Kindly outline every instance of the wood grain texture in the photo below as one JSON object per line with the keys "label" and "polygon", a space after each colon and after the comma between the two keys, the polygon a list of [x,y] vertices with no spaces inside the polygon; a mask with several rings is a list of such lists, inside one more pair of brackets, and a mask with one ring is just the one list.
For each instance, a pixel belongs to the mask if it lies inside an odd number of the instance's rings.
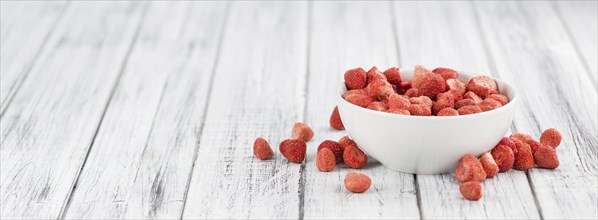
{"label": "wood grain texture", "polygon": [[[382,69],[397,65],[398,60],[388,2],[314,2],[311,18],[310,55],[307,107],[305,122],[316,132],[314,139],[308,143],[308,150],[304,174],[304,218],[309,219],[372,218],[376,219],[385,218],[419,218],[419,213],[413,175],[394,171],[386,168],[371,158],[364,168],[357,170],[352,169],[340,163],[332,172],[318,172],[315,163],[318,144],[327,139],[336,141],[347,132],[334,130],[329,125],[329,117],[336,103],[336,92],[346,70],[357,67],[369,68],[374,65]],[[351,171],[367,174],[372,180],[372,186],[368,191],[362,194],[351,193],[345,189],[343,181],[346,174]]]}
{"label": "wood grain texture", "polygon": [[0,115],[5,111],[8,101],[12,98],[31,69],[35,62],[41,49],[51,33],[63,12],[67,4],[63,1],[32,2],[16,1],[1,1],[0,4],[0,49],[0,92]]}
{"label": "wood grain texture", "polygon": [[597,95],[589,77],[578,57],[571,41],[550,4],[546,2],[506,3],[475,2],[480,23],[491,54],[494,59],[499,77],[511,82],[519,89],[519,108],[524,110],[524,114],[516,114],[514,123],[517,131],[531,134],[534,137],[538,138],[543,130],[550,127],[555,127],[562,132],[563,140],[557,151],[561,164],[556,170],[534,169],[529,171],[530,181],[543,218],[596,218],[598,214],[598,192],[598,164],[596,158],[598,154],[596,132]]}
{"label": "wood grain texture", "polygon": [[[291,163],[278,153],[279,142],[290,137],[292,127],[302,113],[306,70],[307,44],[307,2],[233,2],[225,33],[212,87],[209,105],[197,155],[195,162],[183,217],[187,219],[207,218],[214,219],[258,218],[273,219],[299,218],[299,193],[300,165]],[[276,152],[274,158],[262,162],[253,156],[253,143],[256,137],[264,137]]]}
{"label": "wood grain texture", "polygon": [[578,52],[583,59],[583,63],[594,82],[594,88],[596,88],[596,82],[598,79],[598,1],[560,1],[556,2],[552,2],[555,9],[564,23],[566,29]]}
{"label": "wood grain texture", "polygon": [[39,218],[47,219],[58,218],[69,196],[110,97],[111,93],[139,24],[142,13],[143,5],[136,3],[73,2],[62,21],[48,41],[48,50],[42,51],[36,64],[32,69],[28,78],[23,82],[22,89],[14,98],[10,106],[2,117],[0,158],[1,164],[0,172],[1,218],[5,219],[20,218],[26,219]]}
{"label": "wood grain texture", "polygon": [[[394,2],[394,12],[396,16],[396,29],[399,42],[399,49],[401,56],[401,67],[410,68],[417,64],[422,64],[431,69],[441,66],[467,71],[475,74],[492,75],[491,62],[484,49],[484,43],[477,26],[474,12],[469,2]],[[484,181],[484,196],[482,200],[474,202],[463,199],[459,191],[459,183],[453,173],[440,175],[417,175],[417,182],[420,195],[420,199],[422,218],[429,219],[456,219],[463,218],[486,219],[540,218],[525,172],[510,171]]]}
{"label": "wood grain texture", "polygon": [[71,219],[145,219],[149,218],[168,219],[180,218],[189,176],[193,161],[193,156],[198,140],[211,77],[225,14],[226,3],[194,2],[152,2],[149,7],[147,14],[122,76],[120,80],[88,157],[65,217]]}

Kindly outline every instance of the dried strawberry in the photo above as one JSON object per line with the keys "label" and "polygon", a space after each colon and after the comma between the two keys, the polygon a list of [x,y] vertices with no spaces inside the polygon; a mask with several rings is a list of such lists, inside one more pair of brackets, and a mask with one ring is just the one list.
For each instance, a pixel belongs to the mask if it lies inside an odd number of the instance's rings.
{"label": "dried strawberry", "polygon": [[467,98],[465,99],[463,99],[455,102],[454,108],[457,109],[458,109],[464,106],[474,105],[476,104],[473,99]]}
{"label": "dried strawberry", "polygon": [[366,74],[367,78],[367,84],[369,84],[373,82],[374,81],[381,81],[388,82],[388,81],[385,75],[375,66],[368,70]]}
{"label": "dried strawberry", "polygon": [[264,138],[259,137],[254,141],[253,150],[254,156],[261,160],[266,160],[273,157],[274,153],[270,146]]}
{"label": "dried strawberry", "polygon": [[429,75],[428,75],[424,82],[419,86],[414,86],[414,88],[416,88],[423,94],[421,95],[427,96],[431,98],[435,98],[438,93],[441,93],[446,91],[446,83],[443,78],[439,75],[433,74]]}
{"label": "dried strawberry", "polygon": [[347,136],[342,136],[337,143],[341,146],[341,149],[344,153],[345,148],[352,145],[357,146],[357,144],[351,139]]}
{"label": "dried strawberry", "polygon": [[514,169],[519,170],[526,170],[533,167],[535,162],[534,163],[534,159],[531,148],[527,143],[522,142],[518,140],[514,140],[517,150],[517,154],[515,154],[515,162],[513,166]]}
{"label": "dried strawberry", "polygon": [[543,147],[543,145],[539,142],[535,140],[528,140],[527,143],[530,147],[533,155],[533,153],[535,153],[538,148]]}
{"label": "dried strawberry", "polygon": [[492,95],[487,95],[489,96],[485,99],[493,99],[500,102],[502,106],[503,105],[506,105],[509,101],[509,100],[505,95],[499,94],[490,94]]}
{"label": "dried strawberry", "polygon": [[388,109],[388,105],[383,102],[379,101],[373,101],[375,102],[371,102],[367,107],[369,109],[371,109],[377,111],[384,111]]}
{"label": "dried strawberry", "polygon": [[452,108],[445,108],[441,110],[437,113],[437,116],[457,116],[459,115],[458,111]]}
{"label": "dried strawberry", "polygon": [[330,140],[325,140],[320,144],[318,148],[318,152],[322,149],[326,148],[331,150],[333,152],[336,159],[336,161],[341,161],[343,156],[343,149],[340,144],[334,141]]}
{"label": "dried strawberry", "polygon": [[500,102],[494,99],[484,99],[484,100],[480,102],[477,104],[483,112],[488,111],[501,107],[502,105]]}
{"label": "dried strawberry", "polygon": [[410,113],[410,115],[423,116],[431,116],[432,112],[430,107],[429,107],[424,104],[411,104],[408,109]]}
{"label": "dried strawberry", "polygon": [[505,145],[509,147],[513,152],[514,153],[518,152],[517,151],[515,144],[511,139],[507,137],[503,137],[497,145]]}
{"label": "dried strawberry", "polygon": [[483,155],[479,159],[483,167],[486,174],[486,177],[489,178],[494,176],[499,172],[499,168],[491,154],[487,152],[488,153],[481,154]]}
{"label": "dried strawberry", "polygon": [[549,146],[553,148],[557,148],[560,145],[562,137],[559,131],[554,128],[550,128],[550,129],[545,130],[542,134],[540,138],[540,142],[544,145]]}
{"label": "dried strawberry", "polygon": [[391,67],[383,72],[383,74],[387,79],[387,81],[391,84],[399,86],[401,82],[401,77],[400,75],[399,68],[393,67]]}
{"label": "dried strawberry", "polygon": [[352,168],[357,169],[358,169],[364,166],[367,162],[368,158],[366,154],[355,145],[350,145],[345,148],[343,155],[343,160],[346,165]]}
{"label": "dried strawberry", "polygon": [[404,115],[410,115],[410,111],[407,109],[388,109],[384,112],[390,113]]}
{"label": "dried strawberry", "polygon": [[471,155],[464,155],[459,162],[456,168],[455,174],[457,179],[461,182],[476,181],[480,182],[486,179],[486,174],[482,165],[479,160],[475,157]]}
{"label": "dried strawberry", "polygon": [[455,90],[459,96],[462,96],[466,91],[466,85],[462,81],[455,79],[448,79],[447,81],[446,79],[447,88],[450,90]]}
{"label": "dried strawberry", "polygon": [[312,139],[312,138],[314,135],[314,133],[309,126],[303,123],[298,122],[297,124],[296,122],[292,130],[292,138],[295,139],[299,139],[304,141],[307,142]]}
{"label": "dried strawberry", "polygon": [[404,96],[396,94],[391,94],[393,95],[390,95],[388,100],[389,108],[394,109],[407,109],[411,104],[408,98]]}
{"label": "dried strawberry", "polygon": [[279,146],[279,150],[283,156],[284,156],[290,161],[294,163],[302,163],[305,157],[306,149],[306,145],[304,141],[295,139],[289,139],[282,141]]}
{"label": "dried strawberry", "polygon": [[534,159],[537,166],[544,168],[553,169],[557,168],[560,164],[556,153],[554,148],[547,146],[543,146],[539,148],[538,148],[534,154]]}
{"label": "dried strawberry", "polygon": [[338,130],[345,130],[344,126],[339,113],[338,108],[336,105],[331,115],[329,122],[331,127]]}
{"label": "dried strawberry", "polygon": [[350,95],[355,94],[363,95],[367,95],[366,91],[363,89],[356,89],[352,90],[349,90],[344,93],[343,93],[342,97],[345,98]]}
{"label": "dried strawberry", "polygon": [[437,101],[433,103],[432,110],[432,112],[433,114],[437,114],[441,110],[445,108],[453,108],[455,102],[452,94],[448,93],[439,93],[438,96]]}
{"label": "dried strawberry", "polygon": [[511,169],[515,161],[515,156],[511,148],[505,145],[499,144],[491,151],[492,156],[499,168],[500,173],[501,172],[505,172]]}
{"label": "dried strawberry", "polygon": [[413,97],[409,98],[410,103],[413,104],[422,104],[428,106],[430,109],[433,105],[433,102],[429,97],[425,96],[421,96],[417,97]]}
{"label": "dried strawberry", "polygon": [[457,71],[451,69],[449,68],[439,67],[432,70],[433,73],[438,74],[445,80],[454,79],[456,79],[458,76],[459,75]]}
{"label": "dried strawberry", "polygon": [[365,108],[371,103],[375,100],[366,95],[353,94],[351,95],[346,96],[345,100],[355,105]]}
{"label": "dried strawberry", "polygon": [[475,104],[477,104],[483,100],[483,99],[473,92],[469,91],[467,92],[463,95],[463,99],[471,99],[473,100]]}
{"label": "dried strawberry", "polygon": [[459,189],[461,194],[464,198],[468,200],[475,201],[479,200],[483,195],[483,186],[480,182],[474,181],[471,181],[460,184],[460,185]]}
{"label": "dried strawberry", "polygon": [[358,193],[362,193],[368,190],[371,185],[371,180],[367,175],[353,172],[349,172],[346,176],[344,180],[344,182],[345,188],[351,192]]}
{"label": "dried strawberry", "polygon": [[497,94],[498,92],[498,87],[494,79],[493,79],[488,76],[478,76],[471,78],[467,85],[467,90],[470,91],[474,92],[474,93],[482,98],[484,98],[491,94]]}
{"label": "dried strawberry", "polygon": [[320,150],[318,150],[318,151],[316,159],[316,166],[319,171],[324,172],[328,172],[333,170],[335,166],[337,161],[336,161],[334,153],[329,149],[328,148],[324,148]]}
{"label": "dried strawberry", "polygon": [[354,68],[356,69],[351,69],[345,72],[344,77],[345,83],[348,89],[363,89],[366,85],[366,73],[364,69],[360,68]]}
{"label": "dried strawberry", "polygon": [[469,106],[464,106],[458,109],[458,111],[459,115],[463,115],[474,114],[482,112],[481,108],[479,106],[475,106],[467,105]]}

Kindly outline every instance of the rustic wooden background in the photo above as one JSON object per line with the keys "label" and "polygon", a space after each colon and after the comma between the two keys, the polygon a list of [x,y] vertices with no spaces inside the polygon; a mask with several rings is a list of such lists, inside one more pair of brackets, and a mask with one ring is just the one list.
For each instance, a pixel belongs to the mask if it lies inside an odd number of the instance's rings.
{"label": "rustic wooden background", "polygon": [[[282,218],[286,219],[353,218],[529,218],[533,219],[598,218],[598,166],[597,109],[598,31],[597,2],[268,2],[119,2],[1,1],[1,78],[0,113],[1,121],[0,212],[2,219],[109,218]],[[454,175],[415,175],[391,171],[372,160],[362,171],[374,180],[368,193],[353,194],[346,191],[341,183],[349,168],[343,165],[328,173],[317,172],[314,161],[316,147],[324,139],[337,139],[346,133],[329,129],[328,120],[334,104],[334,91],[345,70],[357,66],[386,68],[392,66],[411,67],[416,64],[450,67],[480,74],[489,74],[514,83],[522,95],[512,131],[527,132],[538,138],[544,128],[555,127],[563,133],[563,144],[557,149],[562,165],[555,170],[510,171],[484,181],[485,197],[477,202],[462,200]],[[308,145],[307,161],[301,165],[290,163],[277,152],[274,159],[263,162],[252,157],[252,143],[257,136],[265,137],[277,150],[278,142],[290,136],[290,129],[296,121],[304,121],[315,130],[316,136]]]}

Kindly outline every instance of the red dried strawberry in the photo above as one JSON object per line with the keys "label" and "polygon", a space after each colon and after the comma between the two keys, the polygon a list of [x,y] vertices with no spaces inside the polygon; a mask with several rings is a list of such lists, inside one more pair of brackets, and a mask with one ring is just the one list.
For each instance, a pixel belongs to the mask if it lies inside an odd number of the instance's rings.
{"label": "red dried strawberry", "polygon": [[535,162],[538,166],[543,168],[554,169],[558,167],[560,163],[559,162],[557,155],[554,148],[547,146],[540,146],[542,147],[538,148],[534,154],[534,158]]}
{"label": "red dried strawberry", "polygon": [[486,179],[486,174],[482,165],[479,160],[475,157],[471,155],[464,155],[459,162],[456,168],[455,174],[457,179],[461,182],[476,181],[480,182]]}
{"label": "red dried strawberry", "polygon": [[289,139],[282,141],[279,146],[279,150],[283,156],[287,158],[290,161],[294,163],[302,163],[305,157],[306,149],[306,144],[304,141],[295,139]]}
{"label": "red dried strawberry", "polygon": [[338,142],[341,147],[341,148],[344,153],[345,148],[352,145],[357,146],[357,144],[351,139],[347,136],[342,136],[344,137],[340,138]]}
{"label": "red dried strawberry", "polygon": [[481,158],[480,156],[480,161],[483,167],[487,177],[489,178],[494,176],[499,172],[499,168],[491,154],[487,152],[487,153],[482,154]]}
{"label": "red dried strawberry", "polygon": [[393,67],[392,67],[383,72],[383,73],[387,79],[388,82],[394,85],[399,86],[401,83],[401,78],[399,70],[399,68]]}
{"label": "red dried strawberry", "polygon": [[377,101],[373,102],[372,102],[366,107],[369,109],[371,109],[377,111],[384,111],[388,109],[388,105],[383,102]]}
{"label": "red dried strawberry", "polygon": [[499,168],[500,173],[501,172],[505,172],[511,169],[514,163],[515,159],[514,153],[513,152],[510,147],[509,147],[505,145],[499,144],[491,151],[492,156]]}
{"label": "red dried strawberry", "polygon": [[258,137],[254,142],[253,151],[254,155],[259,159],[261,160],[265,160],[273,157],[275,155],[274,154],[270,146],[264,138]]}
{"label": "red dried strawberry", "polygon": [[554,128],[550,128],[550,129],[545,130],[542,134],[540,138],[540,142],[545,145],[553,148],[557,148],[560,145],[562,137],[559,131]]}
{"label": "red dried strawberry", "polygon": [[534,161],[534,157],[530,146],[526,143],[522,142],[518,140],[514,140],[517,150],[517,154],[515,154],[515,162],[513,166],[514,169],[519,170],[526,170],[533,167],[535,163]]}
{"label": "red dried strawberry", "polygon": [[329,122],[331,127],[338,130],[345,130],[344,126],[339,113],[338,108],[336,105],[331,115]]}
{"label": "red dried strawberry", "polygon": [[345,72],[344,76],[345,82],[346,85],[348,89],[361,89],[365,87],[366,83],[366,73],[364,69],[360,68],[354,68],[356,69],[351,69]]}
{"label": "red dried strawberry", "polygon": [[331,150],[327,148],[318,151],[316,159],[316,166],[319,171],[324,172],[328,172],[333,170],[336,164],[335,156]]}
{"label": "red dried strawberry", "polygon": [[518,152],[517,151],[517,149],[514,142],[510,138],[506,137],[503,137],[497,145],[497,146],[500,145],[505,145],[509,147],[513,152],[514,153]]}
{"label": "red dried strawberry", "polygon": [[482,98],[486,98],[488,96],[492,94],[497,94],[498,92],[498,87],[495,81],[495,80],[488,76],[477,76],[470,79],[470,80],[467,85],[467,90],[470,91],[474,92],[474,93]]}
{"label": "red dried strawberry", "polygon": [[461,195],[468,200],[475,201],[479,200],[483,195],[483,186],[480,182],[474,181],[471,181],[463,183],[459,187]]}
{"label": "red dried strawberry", "polygon": [[318,148],[318,152],[322,149],[326,148],[332,151],[333,152],[337,162],[342,160],[343,154],[343,149],[340,144],[334,141],[330,140],[325,140],[320,144]]}
{"label": "red dried strawberry", "polygon": [[442,76],[444,80],[452,79],[456,79],[458,76],[459,75],[457,71],[451,69],[449,68],[439,67],[431,71],[434,73]]}
{"label": "red dried strawberry", "polygon": [[393,94],[389,96],[388,103],[389,108],[394,109],[407,109],[411,104],[408,98],[404,96],[396,94]]}
{"label": "red dried strawberry", "polygon": [[362,167],[366,164],[368,159],[366,154],[362,151],[355,145],[346,146],[343,156],[344,163],[348,166],[352,168],[357,169]]}

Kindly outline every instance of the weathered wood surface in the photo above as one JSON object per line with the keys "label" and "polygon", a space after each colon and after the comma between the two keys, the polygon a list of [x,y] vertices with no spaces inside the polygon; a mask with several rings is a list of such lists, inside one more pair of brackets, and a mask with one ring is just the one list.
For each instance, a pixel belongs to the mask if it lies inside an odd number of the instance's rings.
{"label": "weathered wood surface", "polygon": [[[301,165],[288,162],[278,151],[278,142],[290,138],[292,125],[299,119],[304,100],[304,91],[307,60],[307,2],[233,2],[231,7],[215,72],[206,119],[199,143],[199,147],[189,187],[183,218],[187,219],[208,218],[255,218],[278,219],[298,218],[300,209],[299,187]],[[276,151],[274,158],[262,162],[254,157],[252,146],[256,137],[264,137]]]}
{"label": "weathered wood surface", "polygon": [[[598,67],[597,6],[596,1],[578,2],[221,2],[32,2],[2,1],[0,27],[1,64],[0,69],[0,217],[29,219],[176,218],[282,218],[286,219],[357,218],[477,218],[598,218],[598,160],[596,71]],[[344,71],[357,66],[386,68],[392,66],[410,67],[421,63],[429,67],[444,66],[480,74],[490,74],[515,84],[521,97],[512,130],[530,133],[537,138],[544,128],[555,127],[563,132],[563,144],[557,149],[562,166],[555,170],[533,169],[527,172],[511,171],[484,181],[485,197],[477,202],[462,200],[454,175],[414,175],[391,171],[372,159],[365,168],[357,171],[368,174],[373,180],[372,188],[364,194],[350,194],[342,185],[343,178],[351,169],[342,164],[329,173],[318,172],[315,166],[316,148],[325,139],[337,140],[347,132],[329,129],[328,121]],[[309,144],[305,164],[290,164],[278,151],[279,142],[290,137],[291,126],[298,121],[306,121],[317,133]],[[251,145],[257,136],[266,137],[275,151],[274,159],[260,161],[253,157]]]}
{"label": "weathered wood surface", "polygon": [[558,16],[548,2],[528,2],[524,5],[510,1],[509,3],[475,3],[480,19],[480,25],[487,41],[490,53],[494,59],[498,76],[513,83],[519,89],[520,99],[519,108],[525,113],[515,115],[514,124],[517,131],[528,133],[537,138],[545,128],[554,127],[563,132],[563,141],[557,151],[561,164],[559,168],[554,170],[535,169],[529,170],[529,179],[541,217],[553,219],[570,218],[594,218],[598,216],[598,192],[598,141],[596,135],[597,94],[586,71],[576,53],[575,48],[563,27],[558,20]]}
{"label": "weathered wood surface", "polygon": [[53,30],[68,3],[61,1],[33,2],[25,1],[0,1],[0,25],[1,29],[0,46],[0,86],[0,115],[2,115],[9,101],[19,89],[21,84],[28,74],[38,57],[39,53]]}
{"label": "weathered wood surface", "polygon": [[552,2],[554,7],[562,21],[564,22],[564,27],[571,39],[577,51],[580,55],[584,66],[589,69],[588,73],[594,82],[594,88],[596,88],[596,82],[598,78],[598,1],[561,1],[557,2]]}
{"label": "weathered wood surface", "polygon": [[[492,67],[492,61],[485,50],[484,42],[476,23],[476,16],[470,2],[422,2],[418,3],[400,2],[395,2],[394,12],[396,16],[396,31],[399,41],[400,65],[406,67],[412,67],[417,64],[422,64],[430,68],[441,66],[449,67],[470,72],[475,74],[496,75]],[[482,200],[473,202],[464,199],[460,196],[459,183],[454,174],[434,175],[417,175],[417,182],[420,198],[422,218],[431,219],[452,219],[459,218],[492,219],[501,218],[505,219],[514,218],[540,218],[525,173],[513,170],[484,181],[484,196]]]}
{"label": "weathered wood surface", "polygon": [[2,219],[23,218],[27,219],[36,218],[48,219],[58,218],[70,195],[74,184],[102,118],[104,110],[110,99],[114,85],[119,76],[127,54],[138,29],[144,6],[139,3],[72,2],[64,17],[64,21],[57,26],[27,78],[2,117],[0,158],[2,162],[0,169]]}
{"label": "weathered wood surface", "polygon": [[[419,213],[413,175],[394,171],[384,167],[374,160],[370,160],[362,170],[354,170],[341,163],[331,172],[327,173],[319,172],[314,164],[318,145],[325,140],[337,140],[347,132],[334,130],[329,125],[330,114],[336,105],[337,90],[347,68],[377,66],[382,69],[396,65],[398,59],[388,2],[367,3],[363,2],[314,2],[311,18],[309,77],[307,89],[306,123],[312,126],[316,134],[313,140],[308,143],[308,153],[305,163],[303,193],[304,191],[304,219],[351,218],[363,219],[368,218],[378,219],[383,218],[419,218]],[[367,174],[372,180],[372,186],[368,192],[361,194],[354,194],[345,189],[343,182],[345,175],[351,171]]]}
{"label": "weathered wood surface", "polygon": [[208,91],[225,15],[226,3],[194,2],[151,2],[128,61],[103,120],[102,125],[92,147],[67,210],[65,217],[71,219],[89,218],[93,219],[108,218],[146,219],[151,218],[168,219],[181,218],[189,175],[193,162],[193,157],[198,141],[197,135],[201,129]]}

